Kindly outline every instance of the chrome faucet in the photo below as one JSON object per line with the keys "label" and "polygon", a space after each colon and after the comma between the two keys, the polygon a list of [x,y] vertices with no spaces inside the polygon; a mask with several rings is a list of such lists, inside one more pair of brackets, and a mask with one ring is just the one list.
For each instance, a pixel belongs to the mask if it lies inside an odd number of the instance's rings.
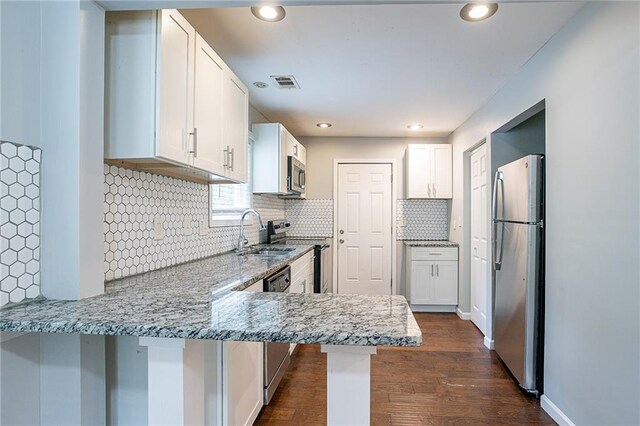
{"label": "chrome faucet", "polygon": [[259,230],[262,231],[266,229],[261,219],[260,214],[256,210],[252,209],[247,209],[242,213],[240,221],[240,233],[238,241],[237,251],[242,252],[245,246],[248,242],[244,235],[244,220],[246,216],[250,213],[255,214],[259,222]]}

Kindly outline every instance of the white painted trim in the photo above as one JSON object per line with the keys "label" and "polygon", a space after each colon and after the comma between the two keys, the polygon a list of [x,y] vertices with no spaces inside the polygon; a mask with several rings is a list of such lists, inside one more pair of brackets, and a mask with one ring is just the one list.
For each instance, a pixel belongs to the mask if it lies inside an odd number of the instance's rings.
{"label": "white painted trim", "polygon": [[332,250],[333,262],[333,269],[332,292],[337,294],[338,276],[338,252],[337,248],[338,240],[338,223],[337,210],[338,203],[337,199],[338,195],[338,166],[341,164],[390,164],[392,169],[391,202],[392,200],[392,224],[391,259],[392,295],[398,294],[399,283],[400,277],[397,276],[397,228],[396,230],[398,182],[402,177],[398,172],[397,161],[394,159],[384,158],[382,159],[334,159],[333,176],[333,237],[335,244],[334,250]]}
{"label": "white painted trim", "polygon": [[486,347],[491,350],[494,350],[494,340],[489,338],[490,337],[485,336],[483,340],[484,342],[485,347]]}
{"label": "white painted trim", "polygon": [[557,422],[559,426],[575,426],[575,423],[558,407],[545,395],[542,395],[540,400],[541,406],[546,413],[555,421]]}
{"label": "white painted trim", "polygon": [[460,319],[467,321],[471,319],[471,313],[469,312],[464,312],[459,308],[457,308],[456,311],[457,314]]}
{"label": "white painted trim", "polygon": [[413,305],[413,304],[409,306],[413,312],[423,312],[446,313],[452,313],[456,312],[456,306],[444,305]]}

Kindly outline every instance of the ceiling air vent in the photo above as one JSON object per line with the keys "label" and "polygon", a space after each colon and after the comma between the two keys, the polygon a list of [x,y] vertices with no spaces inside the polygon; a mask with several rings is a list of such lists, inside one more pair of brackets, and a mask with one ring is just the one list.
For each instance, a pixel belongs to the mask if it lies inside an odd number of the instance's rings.
{"label": "ceiling air vent", "polygon": [[270,77],[279,89],[300,89],[300,87],[294,76],[290,75],[274,76],[276,75]]}

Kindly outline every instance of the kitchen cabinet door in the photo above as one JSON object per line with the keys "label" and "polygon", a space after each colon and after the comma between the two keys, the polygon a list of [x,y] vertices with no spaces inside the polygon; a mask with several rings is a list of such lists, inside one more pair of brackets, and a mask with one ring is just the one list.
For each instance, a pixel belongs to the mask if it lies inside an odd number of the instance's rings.
{"label": "kitchen cabinet door", "polygon": [[159,95],[157,100],[159,109],[158,116],[159,138],[156,150],[159,157],[185,164],[190,164],[192,158],[188,144],[189,134],[192,130],[193,118],[192,106],[193,102],[193,74],[196,31],[177,10],[162,10],[159,50],[159,80],[158,87]]}
{"label": "kitchen cabinet door", "polygon": [[227,68],[225,72],[223,87],[223,143],[227,149],[227,172],[225,175],[239,182],[247,182],[247,163],[248,125],[248,91],[245,85]]}
{"label": "kitchen cabinet door", "polygon": [[458,301],[458,261],[444,261],[435,263],[435,271],[432,283],[433,289],[432,288],[434,304],[445,305],[457,305]]}
{"label": "kitchen cabinet door", "polygon": [[[264,343],[256,342],[223,341],[222,345],[223,349],[223,423],[230,425],[249,425],[253,423],[258,415],[263,405],[263,375],[264,361],[263,357]],[[262,292],[262,281],[244,291]]]}
{"label": "kitchen cabinet door", "polygon": [[434,266],[434,262],[428,261],[412,261],[410,264],[410,303],[413,305],[417,305],[434,304],[435,299],[434,298],[432,270]]}
{"label": "kitchen cabinet door", "polygon": [[222,60],[204,40],[198,33],[196,37],[194,108],[193,163],[195,167],[214,174],[224,176],[226,172],[222,134],[222,113],[224,70],[225,66]]}
{"label": "kitchen cabinet door", "polygon": [[431,198],[431,177],[432,151],[429,145],[409,145],[406,152],[406,198]]}
{"label": "kitchen cabinet door", "polygon": [[448,144],[410,144],[407,148],[405,156],[405,172],[406,198],[431,199],[443,199],[452,198],[452,147]]}
{"label": "kitchen cabinet door", "polygon": [[309,263],[307,269],[308,273],[305,290],[305,293],[311,294],[314,293],[314,266],[315,258],[312,254],[309,259]]}
{"label": "kitchen cabinet door", "polygon": [[449,144],[440,144],[436,145],[432,145],[432,162],[432,198],[452,198],[452,146]]}

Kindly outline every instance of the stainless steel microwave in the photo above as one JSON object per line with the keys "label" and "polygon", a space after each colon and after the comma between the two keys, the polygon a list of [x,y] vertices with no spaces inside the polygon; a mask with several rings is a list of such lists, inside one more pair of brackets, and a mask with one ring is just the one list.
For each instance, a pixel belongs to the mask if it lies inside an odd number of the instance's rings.
{"label": "stainless steel microwave", "polygon": [[288,164],[287,171],[288,169],[287,182],[287,188],[290,193],[301,195],[305,193],[306,179],[305,169],[305,165],[292,156],[288,156]]}

